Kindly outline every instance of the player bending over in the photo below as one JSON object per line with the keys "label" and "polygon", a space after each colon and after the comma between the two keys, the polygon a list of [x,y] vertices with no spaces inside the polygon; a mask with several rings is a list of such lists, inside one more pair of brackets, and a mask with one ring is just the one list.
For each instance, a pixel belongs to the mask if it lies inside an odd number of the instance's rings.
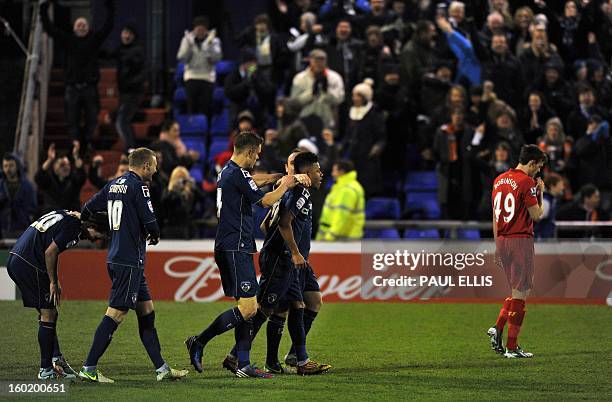
{"label": "player bending over", "polygon": [[256,296],[258,287],[252,254],[256,252],[253,234],[254,223],[252,205],[258,203],[264,207],[270,207],[283,196],[285,192],[296,185],[296,178],[310,185],[309,180],[303,176],[285,176],[281,179],[278,188],[266,194],[261,191],[249,171],[253,169],[261,151],[263,139],[253,132],[241,132],[235,139],[233,156],[220,173],[218,181],[217,196],[217,215],[219,220],[215,242],[215,260],[220,272],[224,292],[226,296],[235,297],[238,306],[221,314],[198,336],[191,336],[185,341],[189,354],[191,363],[198,372],[202,372],[202,363],[203,349],[214,337],[234,328],[237,348],[237,367],[235,373],[237,377],[271,378],[271,375],[260,370],[250,364],[251,332],[253,328],[252,319],[258,308]]}
{"label": "player bending over", "polygon": [[82,213],[83,217],[99,211],[108,211],[108,219],[110,227],[110,242],[107,260],[107,268],[112,284],[107,310],[94,335],[93,342],[86,360],[79,375],[82,379],[95,382],[115,382],[101,374],[97,369],[98,361],[111,343],[112,336],[131,308],[137,314],[140,338],[156,370],[157,381],[182,378],[188,374],[188,370],[177,370],[170,368],[161,355],[161,349],[155,325],[155,311],[144,272],[146,244],[154,245],[158,243],[160,234],[150,198],[149,189],[145,182],[150,182],[157,167],[156,153],[146,148],[138,148],[129,154],[129,172],[111,181],[85,204]]}
{"label": "player bending over", "polygon": [[[498,176],[494,181],[492,193],[493,209],[493,229],[496,246],[495,261],[504,271],[512,290],[511,297],[506,298],[494,326],[487,331],[493,350],[507,358],[533,358],[533,353],[524,352],[517,342],[518,336],[524,319],[526,299],[533,286],[534,268],[534,241],[533,222],[539,220],[543,214],[542,197],[544,184],[541,178],[533,180],[548,160],[546,154],[535,145],[524,145],[520,152],[518,166]],[[508,325],[508,333],[506,349],[504,349],[502,338],[506,321]]]}
{"label": "player bending over", "polygon": [[[258,300],[260,307],[253,320],[253,339],[263,324],[272,313],[279,314],[291,309],[289,317],[289,332],[298,357],[297,372],[302,375],[318,374],[329,370],[331,366],[318,363],[309,359],[306,350],[306,335],[304,327],[304,312],[302,272],[308,267],[307,259],[310,251],[310,240],[312,232],[312,206],[309,188],[299,185],[284,195],[276,209],[278,219],[272,218],[272,224],[266,232],[266,238],[260,254],[260,269],[262,273],[259,285]],[[322,175],[316,154],[302,151],[295,156],[293,162],[296,173],[307,174],[312,184],[310,188],[319,189],[322,179]],[[278,347],[271,361],[269,352],[265,367],[267,372],[280,373],[284,372],[277,359]],[[226,358],[223,365],[230,371],[236,371],[236,363],[237,345]]]}
{"label": "player bending over", "polygon": [[76,373],[64,358],[61,353],[56,330],[61,293],[61,288],[58,278],[58,257],[61,252],[75,245],[82,239],[96,240],[104,237],[108,231],[106,216],[95,216],[93,221],[82,221],[79,213],[65,210],[55,210],[44,215],[30,225],[19,238],[10,252],[7,263],[8,274],[21,291],[24,307],[37,309],[39,313],[39,322],[38,341],[40,349],[41,361],[38,379],[43,380],[59,378],[76,378]]}

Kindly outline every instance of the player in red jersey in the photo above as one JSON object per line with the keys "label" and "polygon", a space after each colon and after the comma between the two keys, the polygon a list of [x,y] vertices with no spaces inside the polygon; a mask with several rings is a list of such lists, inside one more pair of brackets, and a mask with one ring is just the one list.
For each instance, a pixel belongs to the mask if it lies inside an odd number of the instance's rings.
{"label": "player in red jersey", "polygon": [[[496,246],[495,263],[503,269],[512,289],[511,297],[506,298],[495,325],[486,332],[490,338],[492,349],[507,358],[524,358],[533,357],[532,353],[524,352],[516,342],[525,314],[525,303],[528,295],[533,286],[534,262],[533,222],[539,220],[543,214],[542,198],[544,184],[541,178],[534,179],[547,161],[547,155],[535,145],[524,145],[520,152],[518,166],[500,175],[494,180],[492,193],[493,219],[493,229]],[[502,335],[506,322],[508,322],[507,348],[504,350]]]}

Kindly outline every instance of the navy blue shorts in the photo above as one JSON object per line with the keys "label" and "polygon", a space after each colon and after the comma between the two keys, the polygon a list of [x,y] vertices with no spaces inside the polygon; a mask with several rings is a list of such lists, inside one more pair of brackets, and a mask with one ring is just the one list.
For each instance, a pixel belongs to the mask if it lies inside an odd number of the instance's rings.
{"label": "navy blue shorts", "polygon": [[50,280],[48,274],[37,269],[29,264],[24,260],[10,253],[7,262],[7,270],[10,277],[18,287],[21,293],[24,307],[40,309],[55,309],[54,305],[50,300],[50,294],[49,290],[50,284]]}
{"label": "navy blue shorts", "polygon": [[262,275],[260,279],[258,298],[258,302],[264,307],[273,307],[280,302],[285,302],[302,301],[302,287],[300,284],[300,277],[299,270],[295,268],[291,260],[290,256],[284,254],[279,256],[267,253],[262,251],[259,258],[260,268]]}
{"label": "navy blue shorts", "polygon": [[109,299],[109,307],[124,311],[130,309],[134,310],[138,302],[151,300],[150,292],[144,274],[144,269],[140,268],[121,265],[108,263],[107,266],[108,273],[112,283]]}
{"label": "navy blue shorts", "polygon": [[320,288],[318,283],[317,278],[312,268],[309,266],[304,269],[299,270],[300,276],[301,292],[320,292]]}
{"label": "navy blue shorts", "polygon": [[215,250],[215,261],[219,269],[223,288],[225,295],[236,299],[253,297],[257,295],[258,286],[253,258],[253,255],[245,252],[231,251]]}

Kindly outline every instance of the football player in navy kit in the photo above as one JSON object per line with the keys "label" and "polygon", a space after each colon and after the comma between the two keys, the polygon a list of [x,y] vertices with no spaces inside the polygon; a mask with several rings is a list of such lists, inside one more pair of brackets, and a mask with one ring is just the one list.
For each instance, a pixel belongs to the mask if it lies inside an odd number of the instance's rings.
{"label": "football player in navy kit", "polygon": [[93,241],[103,238],[108,230],[105,216],[95,215],[91,221],[82,221],[80,213],[66,210],[55,210],[44,215],[30,225],[18,239],[10,252],[7,264],[8,274],[21,291],[24,307],[37,309],[39,313],[39,322],[38,341],[40,349],[41,361],[38,379],[43,380],[58,378],[76,378],[76,373],[62,356],[56,332],[56,326],[61,295],[61,288],[58,276],[58,257],[60,253],[77,244],[80,239],[87,239]]}
{"label": "football player in navy kit", "polygon": [[255,250],[255,243],[253,234],[254,224],[252,205],[258,203],[264,207],[270,207],[283,196],[286,191],[296,186],[298,179],[310,184],[309,180],[304,176],[284,176],[275,190],[265,194],[260,189],[250,173],[259,157],[263,141],[261,137],[255,133],[246,131],[239,134],[235,139],[233,156],[223,169],[219,175],[217,193],[217,213],[219,220],[215,242],[215,260],[220,271],[223,289],[226,296],[235,297],[238,306],[221,314],[198,336],[191,336],[185,341],[192,364],[198,372],[202,371],[202,360],[203,350],[207,343],[216,336],[235,327],[237,364],[235,372],[236,377],[271,378],[271,375],[260,370],[250,364],[250,356],[252,320],[258,309],[257,298],[258,285],[253,260]]}
{"label": "football player in navy kit", "polygon": [[111,181],[85,204],[82,213],[83,217],[99,211],[107,211],[110,230],[110,242],[107,260],[107,269],[112,282],[108,308],[94,335],[93,343],[83,367],[79,374],[82,379],[94,382],[115,382],[100,373],[97,369],[97,363],[111,342],[112,335],[131,309],[137,313],[140,338],[156,370],[157,381],[182,378],[188,374],[188,370],[177,370],[170,368],[161,355],[161,349],[155,325],[155,312],[144,272],[146,244],[153,245],[158,244],[160,234],[146,182],[150,182],[157,167],[156,153],[147,148],[138,148],[129,154],[129,172]]}
{"label": "football player in navy kit", "polygon": [[[299,152],[293,161],[295,172],[301,174],[307,174],[312,183],[310,187],[299,185],[284,194],[274,212],[260,255],[260,269],[262,274],[259,285],[258,300],[260,307],[253,320],[253,338],[273,311],[276,315],[291,309],[288,326],[297,357],[297,374],[308,375],[318,374],[329,370],[332,366],[318,363],[308,358],[303,316],[304,309],[302,272],[309,266],[307,260],[309,255],[312,230],[312,214],[311,189],[319,189],[322,179],[322,175],[316,154],[308,152]],[[278,351],[277,347],[273,354],[268,353],[265,370],[269,373],[284,373],[277,358]],[[237,353],[236,345],[224,361],[224,366],[231,370]]]}

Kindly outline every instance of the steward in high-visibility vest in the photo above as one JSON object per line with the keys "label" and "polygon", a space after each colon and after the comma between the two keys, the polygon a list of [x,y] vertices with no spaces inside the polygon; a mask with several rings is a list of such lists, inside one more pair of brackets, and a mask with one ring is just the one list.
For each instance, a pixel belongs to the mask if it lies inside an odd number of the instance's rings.
{"label": "steward in high-visibility vest", "polygon": [[[352,162],[346,161],[341,161],[334,165],[335,172],[331,173],[336,177],[336,183],[332,187],[325,200],[319,224],[316,240],[330,241],[360,239],[363,237],[363,229],[365,221],[365,196],[363,188],[357,180],[357,173],[353,168]],[[339,173],[337,177],[335,173]]]}

